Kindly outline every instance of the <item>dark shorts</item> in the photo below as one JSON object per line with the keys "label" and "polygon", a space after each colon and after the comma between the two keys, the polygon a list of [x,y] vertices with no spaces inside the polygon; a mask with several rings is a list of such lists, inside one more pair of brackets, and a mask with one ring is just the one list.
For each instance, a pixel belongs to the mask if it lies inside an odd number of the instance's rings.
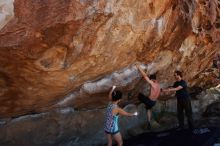
{"label": "dark shorts", "polygon": [[141,102],[145,104],[147,110],[152,108],[156,103],[156,101],[151,101],[153,100],[149,99],[150,98],[146,96],[141,93],[139,93],[138,98]]}
{"label": "dark shorts", "polygon": [[119,130],[115,132],[111,132],[105,131],[106,134],[114,135],[120,132],[119,131]]}

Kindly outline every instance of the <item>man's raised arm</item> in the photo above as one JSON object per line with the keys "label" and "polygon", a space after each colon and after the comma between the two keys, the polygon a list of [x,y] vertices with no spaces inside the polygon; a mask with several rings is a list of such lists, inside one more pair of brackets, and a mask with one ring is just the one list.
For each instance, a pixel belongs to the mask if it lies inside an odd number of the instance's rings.
{"label": "man's raised arm", "polygon": [[142,68],[141,70],[141,68],[137,63],[136,66],[141,73],[144,78],[148,83],[152,85],[153,84],[153,80],[152,82],[147,75],[143,70]]}

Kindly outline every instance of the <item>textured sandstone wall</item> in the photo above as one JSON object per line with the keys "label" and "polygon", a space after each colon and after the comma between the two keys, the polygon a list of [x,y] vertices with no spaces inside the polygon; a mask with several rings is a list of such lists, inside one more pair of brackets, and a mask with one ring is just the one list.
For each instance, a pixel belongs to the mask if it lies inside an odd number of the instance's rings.
{"label": "textured sandstone wall", "polygon": [[[9,146],[15,146],[19,145],[26,146],[40,146],[38,145],[52,146],[56,145],[63,146],[95,146],[106,145],[107,142],[103,128],[105,110],[104,109],[85,111],[76,111],[72,108],[67,108],[59,110],[54,110],[51,112],[47,112],[39,114],[21,116],[12,120],[0,120],[0,126],[1,130],[0,135],[0,145]],[[136,109],[136,106],[132,105],[129,105],[124,109],[131,112],[135,110],[139,111],[139,115],[136,117],[120,117],[120,130],[125,138],[126,137],[133,136],[128,131],[137,126],[146,122],[146,113],[144,109],[144,106],[140,106]],[[135,134],[140,134],[144,130],[140,130]]]}
{"label": "textured sandstone wall", "polygon": [[[55,145],[64,146],[95,146],[106,145],[107,141],[103,128],[105,108],[86,110],[79,111],[72,108],[63,108],[61,109],[56,109],[49,112],[43,112],[45,113],[26,115],[11,119],[0,119],[0,145],[9,146],[15,146],[19,145],[26,146],[33,146],[44,145],[51,146]],[[215,126],[219,127],[220,103],[220,87],[218,86],[207,90],[196,96],[198,100],[192,100],[193,116],[196,126],[202,125],[203,126]],[[155,107],[153,107],[153,118],[151,122],[152,126],[152,131],[161,131],[165,129],[174,128],[178,122],[176,116],[176,99],[170,99],[158,101]],[[123,108],[127,111],[132,112],[137,110],[139,114],[137,117],[120,117],[120,130],[124,139],[140,134],[144,132],[149,132],[146,127],[146,112],[144,104],[142,104],[137,106],[130,104]],[[207,119],[200,116],[203,114],[209,118]]]}
{"label": "textured sandstone wall", "polygon": [[[146,64],[149,73],[158,72],[159,78],[161,82],[172,81],[174,69],[180,69],[185,71],[185,77],[192,86],[202,86],[212,78],[203,73],[207,68],[211,67],[214,56],[219,50],[219,44],[220,2],[216,0],[209,1],[199,0],[120,0],[97,0],[93,1],[75,0],[49,0],[45,1],[27,0],[6,1],[5,4],[0,1],[1,9],[0,23],[2,27],[0,32],[0,117],[18,116],[23,114],[43,112],[55,107],[72,106],[75,108],[82,108],[102,106],[106,103],[106,94],[111,84],[117,84],[123,91],[132,90],[139,79],[138,73],[130,73],[133,64],[137,61]],[[124,78],[119,78],[121,73]]]}
{"label": "textured sandstone wall", "polygon": [[0,29],[6,25],[14,16],[14,6],[13,4],[14,0],[6,0],[8,1],[4,0],[0,0]]}

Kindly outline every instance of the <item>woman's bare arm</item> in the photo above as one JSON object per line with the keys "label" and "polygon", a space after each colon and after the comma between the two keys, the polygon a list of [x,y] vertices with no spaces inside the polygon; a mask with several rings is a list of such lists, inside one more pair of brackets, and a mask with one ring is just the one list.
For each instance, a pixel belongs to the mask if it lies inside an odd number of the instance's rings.
{"label": "woman's bare arm", "polygon": [[117,108],[116,111],[118,113],[121,115],[126,116],[134,116],[136,114],[134,113],[129,113],[120,108]]}
{"label": "woman's bare arm", "polygon": [[109,93],[109,100],[112,100],[112,92],[115,90],[116,86],[112,86],[112,87]]}

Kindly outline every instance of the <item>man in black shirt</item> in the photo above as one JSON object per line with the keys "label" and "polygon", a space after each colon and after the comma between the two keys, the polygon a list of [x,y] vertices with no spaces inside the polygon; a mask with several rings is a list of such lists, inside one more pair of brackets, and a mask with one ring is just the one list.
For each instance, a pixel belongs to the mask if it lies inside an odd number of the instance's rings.
{"label": "man in black shirt", "polygon": [[174,75],[176,80],[172,88],[165,89],[161,90],[165,92],[176,91],[177,103],[177,114],[179,123],[179,127],[180,129],[184,128],[184,109],[188,122],[189,127],[192,131],[194,128],[192,115],[192,111],[190,97],[187,91],[187,84],[182,78],[182,72],[178,71],[175,71]]}

